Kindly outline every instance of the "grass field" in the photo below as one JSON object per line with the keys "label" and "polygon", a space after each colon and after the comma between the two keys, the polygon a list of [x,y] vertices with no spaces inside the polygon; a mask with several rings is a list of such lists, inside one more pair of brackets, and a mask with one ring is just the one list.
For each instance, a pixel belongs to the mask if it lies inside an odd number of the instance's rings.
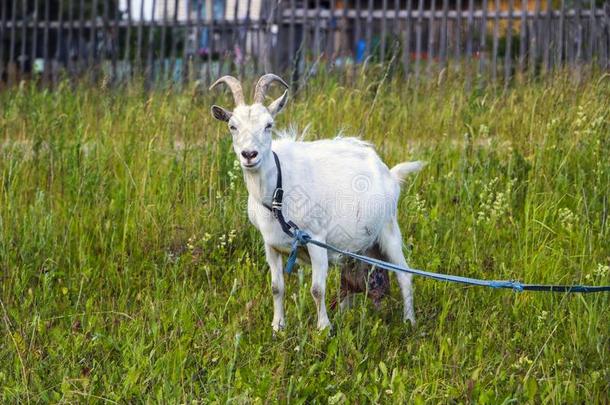
{"label": "grass field", "polygon": [[[570,295],[487,290],[417,278],[415,282],[416,328],[401,323],[402,304],[396,282],[379,312],[362,297],[348,313],[330,312],[333,333],[318,333],[307,267],[287,278],[287,331],[273,339],[271,331],[272,297],[261,237],[248,222],[245,208],[247,195],[225,125],[215,122],[208,111],[212,101],[232,108],[228,95],[191,90],[147,94],[134,85],[120,90],[72,88],[65,85],[52,92],[22,88],[0,94],[0,298],[0,402],[235,402],[239,403],[304,402],[352,403],[445,402],[507,403],[511,402],[608,403],[610,388],[610,294]],[[492,90],[466,92],[460,79],[416,88],[371,72],[344,86],[332,77],[317,77],[290,102],[286,112],[277,118],[278,126],[309,127],[309,139],[333,137],[339,130],[372,141],[388,165],[421,158],[430,162],[423,172],[407,181],[398,207],[409,263],[425,270],[491,279],[517,279],[524,282],[610,284],[610,227],[608,223],[610,180],[610,77],[598,76],[578,86],[562,75],[552,81],[519,85],[506,92]],[[330,271],[328,301],[338,294],[339,271]]]}

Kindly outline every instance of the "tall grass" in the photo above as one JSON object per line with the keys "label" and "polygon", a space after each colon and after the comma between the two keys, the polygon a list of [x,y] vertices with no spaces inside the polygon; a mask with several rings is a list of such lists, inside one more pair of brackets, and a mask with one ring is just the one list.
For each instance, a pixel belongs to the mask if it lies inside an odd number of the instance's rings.
{"label": "tall grass", "polygon": [[[225,126],[213,121],[208,109],[212,102],[232,106],[228,97],[190,89],[146,94],[137,84],[118,90],[71,87],[65,83],[51,92],[24,87],[0,94],[0,263],[1,279],[0,400],[4,402],[108,401],[141,402],[276,402],[463,402],[498,403],[512,400],[563,403],[608,401],[610,378],[610,316],[608,295],[570,295],[497,291],[415,279],[416,328],[409,328],[400,322],[402,306],[396,284],[379,312],[361,297],[351,312],[330,314],[335,331],[321,334],[315,330],[315,309],[308,289],[310,269],[306,268],[287,278],[287,331],[272,339],[270,280],[259,235],[248,222],[245,208],[247,196]],[[328,138],[342,131],[372,141],[389,166],[405,160],[424,159],[430,164],[404,187],[399,216],[411,265],[439,272],[494,279],[518,279],[524,282],[610,284],[610,236],[608,217],[610,182],[610,78],[602,75],[576,87],[565,75],[504,90],[464,91],[463,81],[450,79],[416,86],[372,72],[364,72],[347,83],[330,76],[315,77],[290,103],[277,126],[309,127],[309,139]],[[339,273],[330,271],[329,300],[337,294]]]}

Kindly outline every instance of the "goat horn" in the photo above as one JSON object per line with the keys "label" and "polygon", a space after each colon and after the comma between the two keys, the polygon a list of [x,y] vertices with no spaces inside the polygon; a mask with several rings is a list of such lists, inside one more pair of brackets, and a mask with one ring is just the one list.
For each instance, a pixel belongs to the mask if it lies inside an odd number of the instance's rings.
{"label": "goat horn", "polygon": [[244,105],[244,97],[242,88],[241,84],[237,78],[227,75],[220,78],[210,86],[209,90],[214,89],[218,84],[223,83],[227,85],[231,91],[236,105]]}
{"label": "goat horn", "polygon": [[274,82],[278,82],[287,88],[289,88],[288,84],[282,79],[278,76],[274,74],[264,74],[259,80],[256,86],[254,94],[254,103],[263,103],[267,91],[270,84]]}

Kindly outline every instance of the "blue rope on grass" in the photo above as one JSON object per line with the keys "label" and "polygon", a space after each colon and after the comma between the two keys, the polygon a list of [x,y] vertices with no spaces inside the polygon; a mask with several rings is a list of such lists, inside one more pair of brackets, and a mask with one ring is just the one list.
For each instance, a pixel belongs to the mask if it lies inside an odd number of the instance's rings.
{"label": "blue rope on grass", "polygon": [[294,229],[291,250],[286,266],[286,272],[291,273],[297,258],[297,251],[300,246],[304,246],[310,243],[320,247],[387,270],[399,273],[400,272],[408,273],[441,281],[453,282],[470,285],[488,287],[496,289],[511,289],[517,292],[530,291],[539,291],[573,293],[585,293],[610,292],[610,286],[557,285],[531,284],[524,284],[518,281],[500,280],[485,280],[459,276],[442,274],[415,269],[402,267],[391,263],[365,256],[346,251],[313,239],[305,232],[299,229]]}

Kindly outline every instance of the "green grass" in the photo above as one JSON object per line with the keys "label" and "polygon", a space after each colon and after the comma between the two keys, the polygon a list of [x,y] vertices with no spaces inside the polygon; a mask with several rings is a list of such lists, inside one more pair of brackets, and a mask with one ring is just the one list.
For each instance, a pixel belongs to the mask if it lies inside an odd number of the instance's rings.
{"label": "green grass", "polygon": [[[212,120],[209,110],[212,101],[230,107],[229,96],[192,89],[145,94],[137,85],[118,90],[61,87],[51,92],[26,87],[0,94],[0,300],[0,402],[191,402],[350,402],[506,402],[607,403],[610,383],[610,294],[569,295],[488,290],[416,278],[415,283],[416,329],[401,324],[402,307],[396,282],[379,312],[362,297],[349,313],[330,313],[334,333],[316,332],[314,303],[309,293],[310,268],[303,268],[286,279],[287,332],[274,339],[271,332],[272,298],[261,238],[246,219],[246,193],[225,126]],[[331,137],[341,130],[373,142],[389,166],[405,160],[426,159],[430,164],[405,186],[398,212],[410,263],[417,268],[472,277],[542,283],[610,284],[610,228],[608,222],[610,177],[610,77],[595,77],[577,87],[565,76],[515,87],[506,92],[491,89],[466,92],[459,78],[416,88],[397,79],[383,82],[381,74],[367,73],[346,84],[331,77],[316,78],[291,101],[286,112],[278,118],[278,127],[310,125],[310,139]],[[339,272],[329,275],[329,301],[338,293]]]}

